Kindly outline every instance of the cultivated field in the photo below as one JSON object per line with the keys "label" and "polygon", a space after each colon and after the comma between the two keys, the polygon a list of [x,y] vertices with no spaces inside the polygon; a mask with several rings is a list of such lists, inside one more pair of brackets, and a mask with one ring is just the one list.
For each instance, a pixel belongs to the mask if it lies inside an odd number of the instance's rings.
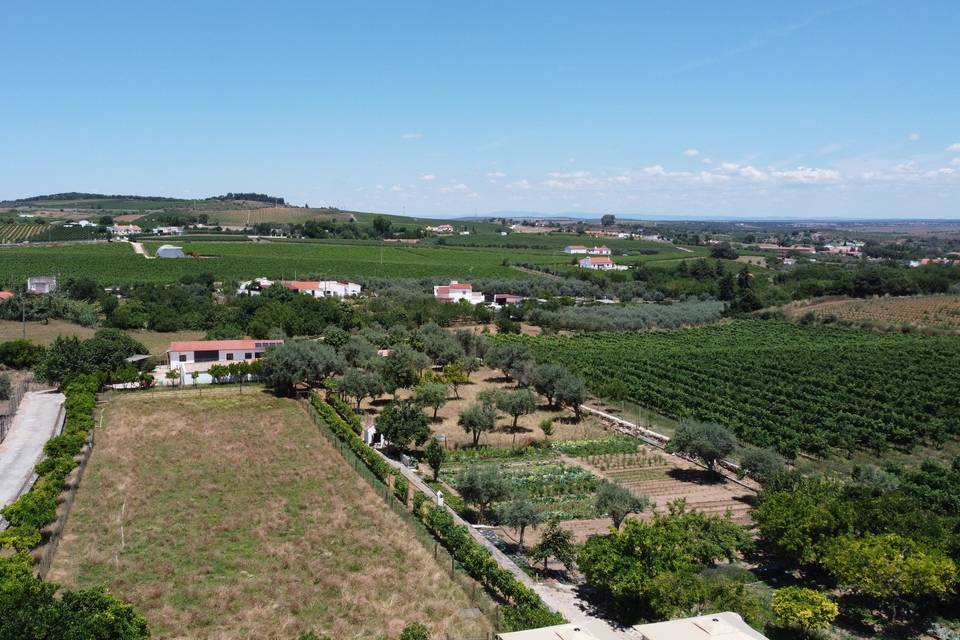
{"label": "cultivated field", "polygon": [[785,309],[791,317],[801,317],[811,312],[818,318],[823,319],[832,317],[858,323],[870,323],[883,326],[896,325],[905,325],[951,329],[960,329],[960,296],[941,295],[930,296],[886,297],[859,299],[821,300],[808,303],[788,305]]}
{"label": "cultivated field", "polygon": [[405,624],[420,620],[437,635],[448,632],[454,637],[476,636],[490,630],[489,622],[471,610],[469,600],[401,521],[345,463],[298,405],[249,388],[240,396],[235,389],[206,388],[200,395],[194,390],[108,395],[104,423],[49,579],[71,586],[105,585],[132,601],[148,620],[157,638],[292,638],[307,629],[334,638],[396,637]]}

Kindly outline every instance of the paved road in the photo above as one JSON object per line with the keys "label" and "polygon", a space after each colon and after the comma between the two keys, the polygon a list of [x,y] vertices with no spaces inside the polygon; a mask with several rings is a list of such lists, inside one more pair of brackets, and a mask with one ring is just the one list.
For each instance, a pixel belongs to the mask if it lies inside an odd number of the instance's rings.
{"label": "paved road", "polygon": [[16,500],[25,486],[32,477],[34,467],[42,456],[43,444],[58,432],[61,426],[60,411],[65,399],[63,393],[29,392],[24,395],[19,406],[7,437],[0,446],[0,507],[5,506]]}

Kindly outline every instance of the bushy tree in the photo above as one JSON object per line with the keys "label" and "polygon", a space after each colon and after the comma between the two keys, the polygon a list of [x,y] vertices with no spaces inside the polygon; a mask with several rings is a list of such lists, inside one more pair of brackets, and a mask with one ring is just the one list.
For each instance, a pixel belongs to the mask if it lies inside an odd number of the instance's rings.
{"label": "bushy tree", "polygon": [[750,447],[743,455],[740,462],[740,472],[750,475],[763,485],[787,470],[784,459],[773,449]]}
{"label": "bushy tree", "polygon": [[397,401],[388,405],[377,418],[376,425],[377,431],[382,434],[392,446],[402,449],[406,449],[412,444],[419,446],[425,443],[431,434],[426,417],[423,413],[419,404],[411,401]]}
{"label": "bushy tree", "polygon": [[317,388],[321,387],[324,378],[344,370],[344,362],[332,347],[318,342],[295,341],[285,343],[267,350],[262,360],[262,373],[265,383],[279,395],[291,395],[295,384],[302,382]]}
{"label": "bushy tree", "polygon": [[497,513],[498,520],[503,524],[517,530],[519,534],[518,545],[522,550],[525,530],[529,527],[537,527],[543,520],[543,514],[531,501],[525,498],[519,498],[506,503],[500,507]]}
{"label": "bushy tree", "polygon": [[481,434],[494,430],[496,423],[496,411],[494,407],[484,403],[472,405],[460,413],[458,420],[458,424],[462,427],[465,432],[472,435],[473,443],[474,448],[478,445]]}
{"label": "bushy tree", "polygon": [[358,410],[360,409],[364,399],[368,397],[376,397],[383,393],[383,383],[378,373],[355,368],[347,370],[339,381],[338,390],[347,396],[354,398]]}
{"label": "bushy tree", "polygon": [[509,378],[512,372],[519,363],[532,360],[530,350],[525,344],[517,342],[508,342],[491,347],[488,351],[484,359],[488,366],[500,370],[505,376]]}
{"label": "bushy tree", "polygon": [[401,345],[391,350],[390,354],[381,361],[381,374],[386,392],[391,394],[396,398],[397,389],[413,387],[417,382],[422,362],[420,356],[423,355],[406,346]]}
{"label": "bushy tree", "polygon": [[797,629],[804,633],[808,633],[829,628],[839,613],[838,605],[822,593],[813,589],[795,586],[781,588],[775,592],[772,599],[772,609],[778,625],[784,627]]}
{"label": "bushy tree", "polygon": [[546,572],[549,560],[554,558],[568,569],[572,568],[576,559],[574,546],[571,532],[561,528],[558,519],[551,519],[539,543],[531,549],[530,556],[533,561],[542,563],[544,573]]}
{"label": "bushy tree", "polygon": [[681,424],[668,444],[667,450],[672,453],[682,453],[696,457],[703,461],[710,471],[715,473],[717,463],[735,450],[737,444],[736,437],[727,428],[715,423],[705,423],[691,421]]}
{"label": "bushy tree", "polygon": [[440,471],[445,458],[446,454],[440,442],[435,438],[431,438],[429,443],[426,448],[425,453],[426,460],[433,473],[433,480],[438,481]]}
{"label": "bushy tree", "polygon": [[822,561],[823,565],[841,584],[855,591],[874,598],[888,607],[891,622],[896,622],[898,610],[922,601],[941,598],[951,591],[957,580],[957,567],[951,559],[938,550],[930,549],[899,534],[890,533],[881,535],[868,534],[860,538],[848,535],[838,538],[827,546]]}
{"label": "bushy tree", "polygon": [[458,361],[448,364],[443,367],[443,381],[452,387],[456,398],[459,399],[459,387],[469,382],[469,377],[462,359]]}
{"label": "bushy tree", "polygon": [[520,390],[508,391],[504,390],[497,394],[496,401],[497,408],[513,417],[512,428],[516,429],[520,417],[534,412],[537,407],[536,402],[536,398],[533,393],[527,390]]}
{"label": "bushy tree", "polygon": [[595,498],[595,509],[597,514],[609,516],[615,529],[619,529],[622,522],[630,513],[641,513],[649,506],[650,502],[646,496],[637,496],[625,487],[609,482],[604,482],[599,486]]}
{"label": "bushy tree", "polygon": [[554,405],[555,401],[557,386],[560,381],[567,373],[566,369],[559,365],[551,363],[543,363],[535,366],[533,370],[532,381],[535,390],[542,395],[547,398],[550,405]]}
{"label": "bushy tree", "polygon": [[579,421],[581,418],[581,407],[586,398],[586,385],[582,378],[571,373],[567,373],[557,381],[555,388],[555,401],[574,410],[575,414],[575,418]]}
{"label": "bushy tree", "polygon": [[433,408],[433,413],[432,418],[436,420],[439,408],[446,404],[448,395],[448,386],[443,382],[432,380],[423,380],[415,389],[414,399],[423,406]]}
{"label": "bushy tree", "polygon": [[455,481],[455,488],[462,498],[468,503],[477,506],[479,523],[484,523],[486,511],[491,503],[504,499],[509,494],[509,487],[499,467],[495,465],[472,465],[463,470],[457,477]]}
{"label": "bushy tree", "polygon": [[399,640],[430,640],[429,632],[425,626],[419,623],[411,623],[404,627],[400,635]]}

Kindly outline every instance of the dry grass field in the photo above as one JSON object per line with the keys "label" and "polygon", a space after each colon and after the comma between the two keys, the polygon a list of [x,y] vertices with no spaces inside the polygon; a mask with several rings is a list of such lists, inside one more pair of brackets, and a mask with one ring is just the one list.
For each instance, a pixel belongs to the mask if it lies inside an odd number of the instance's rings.
{"label": "dry grass field", "polygon": [[207,212],[210,222],[223,225],[241,225],[263,223],[302,223],[308,220],[326,220],[347,221],[351,219],[350,213],[335,213],[327,210],[290,207],[257,207],[253,208],[213,211]]}
{"label": "dry grass field", "polygon": [[865,299],[830,299],[790,305],[786,308],[789,315],[799,317],[811,312],[821,319],[832,316],[844,320],[861,323],[872,323],[878,325],[910,325],[920,327],[931,327],[949,329],[960,329],[960,296],[940,295],[897,297],[884,297]]}
{"label": "dry grass field", "polygon": [[[27,339],[39,344],[48,345],[59,335],[69,336],[73,335],[82,339],[91,338],[94,334],[97,328],[85,327],[61,320],[51,320],[47,323],[31,322],[26,323],[26,335]],[[198,340],[203,339],[205,332],[189,330],[165,333],[143,330],[127,330],[129,335],[143,344],[148,350],[150,354],[159,357],[164,355],[172,341]],[[20,322],[5,320],[0,320],[0,342],[22,338],[22,327]]]}
{"label": "dry grass field", "polygon": [[419,620],[436,634],[449,633],[454,637],[474,637],[491,630],[488,620],[474,616],[469,600],[401,521],[346,464],[294,401],[274,398],[256,389],[206,389],[200,394],[193,390],[109,395],[104,422],[49,579],[74,587],[103,584],[132,602],[144,613],[157,638],[252,639],[291,639],[307,629],[334,638],[396,637],[404,625]]}

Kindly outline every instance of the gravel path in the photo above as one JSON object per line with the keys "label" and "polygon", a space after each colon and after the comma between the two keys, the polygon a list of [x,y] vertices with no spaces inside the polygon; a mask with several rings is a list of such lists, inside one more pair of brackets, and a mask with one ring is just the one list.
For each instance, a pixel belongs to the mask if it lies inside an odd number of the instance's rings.
{"label": "gravel path", "polygon": [[0,507],[5,506],[16,500],[33,477],[34,467],[42,457],[44,444],[60,430],[63,418],[60,412],[65,399],[64,394],[44,392],[28,392],[24,396],[19,406],[7,437],[0,446]]}

